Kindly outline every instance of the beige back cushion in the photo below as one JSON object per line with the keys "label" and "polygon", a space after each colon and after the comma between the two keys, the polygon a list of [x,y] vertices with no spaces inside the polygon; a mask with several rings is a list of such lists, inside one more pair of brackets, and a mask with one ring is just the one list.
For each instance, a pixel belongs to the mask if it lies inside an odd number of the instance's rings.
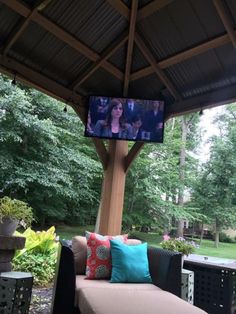
{"label": "beige back cushion", "polygon": [[[74,254],[75,266],[75,268],[76,274],[80,275],[84,275],[86,270],[87,250],[87,241],[85,237],[83,236],[75,236],[72,240],[72,250]],[[129,245],[136,245],[141,244],[141,241],[140,240],[132,239],[127,239],[125,243]]]}
{"label": "beige back cushion", "polygon": [[72,250],[74,254],[75,266],[75,268],[76,274],[80,275],[84,275],[85,273],[86,268],[87,252],[87,241],[85,237],[83,236],[75,236],[72,240]]}

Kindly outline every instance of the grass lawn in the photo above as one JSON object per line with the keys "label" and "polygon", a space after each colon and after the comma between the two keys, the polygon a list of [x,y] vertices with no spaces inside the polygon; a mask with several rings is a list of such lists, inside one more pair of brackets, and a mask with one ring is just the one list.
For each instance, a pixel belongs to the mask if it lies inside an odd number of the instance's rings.
{"label": "grass lawn", "polygon": [[[220,242],[218,249],[214,247],[214,242],[210,240],[203,240],[200,248],[196,248],[195,254],[218,257],[236,259],[236,243],[224,243]],[[68,226],[65,225],[56,227],[56,232],[60,237],[60,239],[70,239],[76,235],[84,235],[85,230],[92,231],[94,230],[94,226]],[[162,236],[155,233],[134,232],[130,235],[137,237],[151,245],[154,246],[160,247],[159,243],[162,241]]]}
{"label": "grass lawn", "polygon": [[94,226],[72,226],[62,225],[56,227],[56,234],[60,236],[60,239],[67,239],[67,240],[72,238],[73,237],[77,235],[81,235],[83,236],[85,235],[85,231],[94,231]]}

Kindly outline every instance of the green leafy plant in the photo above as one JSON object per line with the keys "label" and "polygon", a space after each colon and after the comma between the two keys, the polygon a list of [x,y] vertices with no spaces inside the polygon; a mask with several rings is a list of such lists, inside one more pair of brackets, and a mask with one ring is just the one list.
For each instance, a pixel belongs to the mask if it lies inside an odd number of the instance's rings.
{"label": "green leafy plant", "polygon": [[168,249],[166,250],[174,251],[182,253],[182,255],[188,255],[194,252],[195,251],[196,245],[194,241],[188,241],[181,237],[177,238],[171,238],[167,235],[164,235],[163,238],[164,239],[160,244],[163,249]]}
{"label": "green leafy plant", "polygon": [[16,199],[12,199],[6,196],[0,199],[0,222],[2,222],[4,217],[5,218],[10,218],[10,219],[19,221],[20,224],[24,227],[30,226],[33,220],[33,215],[32,208],[26,203],[22,201]]}
{"label": "green leafy plant", "polygon": [[15,235],[23,236],[26,237],[26,243],[24,249],[17,252],[13,260],[13,267],[15,271],[31,272],[34,277],[34,284],[38,285],[43,286],[47,285],[52,282],[54,275],[57,256],[58,243],[56,241],[55,227],[52,227],[46,231],[35,231],[29,228],[23,233],[16,232]]}

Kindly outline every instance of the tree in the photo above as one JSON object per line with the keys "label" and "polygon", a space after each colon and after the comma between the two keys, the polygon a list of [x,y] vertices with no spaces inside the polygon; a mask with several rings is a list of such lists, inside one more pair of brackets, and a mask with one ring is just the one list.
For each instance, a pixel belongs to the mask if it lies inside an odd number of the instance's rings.
{"label": "tree", "polygon": [[193,196],[201,211],[208,217],[208,221],[215,225],[215,246],[218,247],[219,241],[219,233],[223,228],[236,227],[236,162],[235,158],[236,154],[236,129],[235,125],[236,115],[236,106],[233,105],[228,108],[224,114],[219,116],[216,120],[221,130],[220,138],[215,136],[211,138],[211,152],[209,161],[204,164],[199,179],[199,181],[195,188]]}
{"label": "tree", "polygon": [[42,223],[57,220],[77,221],[84,224],[84,218],[92,215],[94,220],[96,215],[96,207],[98,207],[99,186],[101,182],[101,167],[94,152],[89,140],[79,136],[83,131],[83,127],[79,119],[73,111],[69,109],[67,113],[63,112],[61,103],[37,91],[24,87],[20,88],[12,86],[9,80],[4,77],[0,77],[0,139],[1,143],[0,154],[1,173],[0,174],[1,194],[10,196],[27,201],[33,207],[38,221]]}
{"label": "tree", "polygon": [[[133,226],[139,227],[144,230],[147,230],[155,227],[165,231],[170,231],[172,226],[172,219],[177,221],[184,218],[190,220],[196,219],[198,213],[194,211],[188,206],[184,204],[178,204],[178,195],[180,188],[180,183],[184,189],[191,187],[193,174],[196,168],[196,162],[186,150],[186,161],[184,166],[185,176],[181,183],[179,179],[180,159],[179,154],[181,147],[181,119],[176,118],[166,122],[165,133],[165,139],[164,144],[147,144],[142,151],[134,163],[127,176],[126,185],[126,192],[124,217],[123,222],[128,230]],[[195,135],[193,126],[189,123],[189,129],[191,125],[191,131],[187,135],[185,146],[192,150],[196,145],[194,142],[196,136],[188,137],[191,132]],[[193,116],[192,121],[197,125],[197,117]]]}

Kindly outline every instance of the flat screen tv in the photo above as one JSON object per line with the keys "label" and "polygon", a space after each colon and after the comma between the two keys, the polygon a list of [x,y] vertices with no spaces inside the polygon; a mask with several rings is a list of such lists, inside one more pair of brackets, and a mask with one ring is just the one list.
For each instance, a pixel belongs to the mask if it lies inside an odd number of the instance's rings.
{"label": "flat screen tv", "polygon": [[164,119],[164,102],[160,100],[152,100],[136,99],[112,97],[96,96],[89,96],[89,107],[85,132],[85,136],[92,137],[133,141],[154,142],[163,143]]}

